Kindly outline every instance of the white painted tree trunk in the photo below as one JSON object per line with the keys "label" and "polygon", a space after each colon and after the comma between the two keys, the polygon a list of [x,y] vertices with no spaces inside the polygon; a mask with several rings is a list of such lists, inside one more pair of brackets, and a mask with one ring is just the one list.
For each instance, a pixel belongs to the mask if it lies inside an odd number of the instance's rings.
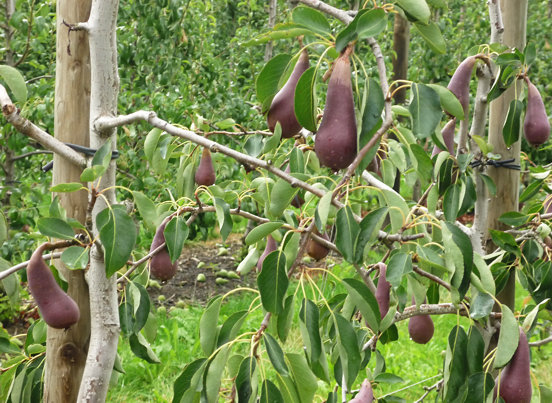
{"label": "white painted tree trunk", "polygon": [[[116,275],[106,279],[103,251],[98,243],[91,249],[90,266],[87,276],[90,292],[91,322],[91,337],[88,355],[78,398],[78,402],[103,402],[106,398],[110,378],[117,351],[118,338],[120,330],[116,281]],[[89,39],[91,67],[90,124],[90,147],[97,149],[110,139],[114,150],[116,146],[116,129],[97,131],[94,127],[94,121],[103,116],[115,116],[117,111],[117,101],[119,85],[117,70],[116,27],[118,8],[118,0],[93,0],[89,20],[83,27],[88,31]],[[96,215],[106,207],[106,201],[110,204],[115,204],[115,161],[111,161],[109,168],[101,179],[99,191],[110,188],[103,193],[105,198],[98,198],[92,211],[93,233],[94,237],[98,237],[98,229],[96,225]]]}

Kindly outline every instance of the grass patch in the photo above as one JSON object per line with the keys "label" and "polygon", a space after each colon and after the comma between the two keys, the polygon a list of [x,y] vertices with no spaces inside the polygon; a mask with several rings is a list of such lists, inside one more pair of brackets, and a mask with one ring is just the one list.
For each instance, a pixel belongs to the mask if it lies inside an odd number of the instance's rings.
{"label": "grass patch", "polygon": [[[152,348],[161,361],[161,364],[150,364],[134,356],[127,341],[121,338],[119,352],[126,374],[119,374],[108,394],[107,401],[120,402],[170,402],[173,394],[172,385],[187,363],[203,355],[199,342],[199,323],[204,307],[197,305],[190,305],[183,308],[172,308],[168,313],[162,309],[157,312],[158,327],[157,336]],[[379,383],[375,389],[376,397],[390,396],[402,398],[407,402],[415,401],[423,395],[425,386],[431,386],[440,379],[448,335],[453,327],[459,324],[467,330],[470,323],[468,318],[451,315],[433,316],[435,331],[433,339],[425,345],[419,345],[410,340],[407,327],[408,321],[398,323],[399,340],[388,344],[378,343],[378,349],[385,358],[386,371],[402,378],[404,382],[391,384]],[[241,329],[243,333],[256,331],[264,316],[262,309],[251,309],[260,305],[257,294],[250,292],[237,292],[226,297],[220,311],[219,325],[234,312],[251,310]],[[552,385],[552,344],[532,350],[532,372],[540,384]],[[310,283],[293,280],[287,293],[296,292],[297,307],[305,295],[311,298],[319,292]],[[331,276],[324,278],[311,272],[319,289],[327,296],[345,291]],[[285,352],[301,352],[303,348],[296,315],[289,336],[283,347]],[[261,366],[269,379],[275,380],[274,371],[261,343],[259,352],[262,359]],[[332,271],[339,279],[354,276],[354,269],[346,265],[332,267]],[[373,354],[366,369],[359,374],[356,388],[375,369],[377,354]],[[320,381],[315,401],[323,402],[332,387]],[[233,353],[249,354],[249,341],[233,348]],[[231,387],[231,380],[228,376],[222,383],[223,388]],[[522,290],[519,290],[518,309],[522,303]],[[428,397],[428,401],[436,399],[433,391]],[[534,395],[538,402],[538,392],[535,388]],[[330,374],[333,369],[330,362]]]}

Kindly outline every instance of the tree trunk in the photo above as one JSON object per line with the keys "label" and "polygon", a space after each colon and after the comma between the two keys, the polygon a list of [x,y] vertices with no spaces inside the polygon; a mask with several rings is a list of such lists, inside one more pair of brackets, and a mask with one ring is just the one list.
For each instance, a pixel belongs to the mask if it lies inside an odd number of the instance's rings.
{"label": "tree trunk", "polygon": [[[268,21],[268,28],[271,29],[273,28],[276,22],[277,8],[277,0],[269,0]],[[265,54],[264,58],[265,62],[266,62],[272,58],[273,50],[273,41],[269,41],[266,45],[265,50]]]}
{"label": "tree trunk", "polygon": [[[519,171],[502,168],[489,167],[487,172],[496,185],[497,191],[496,195],[489,200],[487,228],[492,229],[499,229],[504,228],[497,219],[507,211],[518,211],[519,189],[520,176]],[[508,149],[504,143],[502,133],[504,123],[510,103],[520,91],[522,85],[518,84],[517,89],[513,86],[497,99],[490,103],[489,136],[489,142],[494,148],[494,153],[500,154],[502,160],[513,158],[519,165],[521,141],[516,142]],[[504,44],[510,47],[515,47],[523,51],[526,41],[526,29],[528,0],[501,0],[501,7],[504,26],[504,33],[503,40]],[[515,272],[512,272],[509,281],[502,293],[498,294],[498,299],[513,309],[515,293]]]}
{"label": "tree trunk", "polygon": [[[103,402],[106,398],[114,362],[116,357],[118,340],[120,330],[116,274],[107,279],[103,251],[100,244],[95,243],[90,254],[90,265],[87,275],[90,293],[91,335],[88,355],[78,398],[78,402]],[[89,136],[91,148],[98,149],[107,142],[111,140],[112,150],[116,150],[116,129],[109,129],[99,132],[94,126],[94,122],[101,117],[112,117],[117,115],[117,100],[119,88],[119,81],[117,70],[116,26],[119,0],[93,0],[89,21],[83,26],[88,32],[91,65],[90,118]],[[94,184],[103,195],[96,200],[92,212],[93,237],[99,238],[99,230],[96,225],[97,214],[107,207],[106,203],[115,204],[115,177],[116,167],[115,160],[112,160],[107,170],[100,179]]]}
{"label": "tree trunk", "polygon": [[[68,28],[63,22],[76,23],[88,20],[91,0],[57,0],[57,43],[54,133],[59,141],[88,146],[89,126],[90,64],[88,39],[85,32],[71,32],[68,36]],[[67,270],[58,259],[56,265],[68,282],[68,293],[78,304],[81,316],[78,323],[67,330],[48,328],[44,396],[44,402],[76,402],[86,360],[90,335],[90,315],[88,286],[85,279],[83,270]],[[68,215],[85,224],[88,201],[87,192],[82,191],[58,194],[61,206],[66,209]],[[64,158],[54,154],[53,185],[70,182],[78,182],[82,171]]]}
{"label": "tree trunk", "polygon": [[[394,23],[393,46],[394,54],[392,58],[393,72],[393,80],[403,80],[407,78],[408,66],[408,55],[410,35],[410,23],[398,14],[395,14],[394,19]],[[406,98],[406,87],[395,92],[394,97],[395,103],[400,104],[404,103]]]}

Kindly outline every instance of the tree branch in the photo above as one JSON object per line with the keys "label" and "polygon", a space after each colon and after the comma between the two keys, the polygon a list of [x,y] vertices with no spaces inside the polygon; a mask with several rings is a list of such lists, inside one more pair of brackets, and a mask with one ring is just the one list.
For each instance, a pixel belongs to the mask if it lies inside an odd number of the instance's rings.
{"label": "tree branch", "polygon": [[11,161],[15,161],[26,158],[33,155],[44,154],[52,154],[53,152],[49,150],[38,150],[30,152],[15,156],[16,157],[11,158]]}
{"label": "tree branch", "polygon": [[82,168],[86,168],[87,159],[63,143],[53,137],[20,115],[16,107],[12,102],[4,86],[0,85],[0,104],[3,114],[9,123],[10,123],[21,133],[37,141],[47,149],[56,153],[65,158],[72,163]]}
{"label": "tree branch", "polygon": [[[22,269],[26,268],[29,262],[29,260],[27,260],[9,268],[8,269],[1,272],[0,273],[0,280],[4,279],[10,275]],[[43,260],[46,261],[52,259],[58,259],[62,256],[62,252],[55,252],[53,253],[46,254],[42,256]]]}
{"label": "tree branch", "polygon": [[544,339],[538,341],[532,342],[529,343],[529,346],[532,347],[539,347],[548,343],[552,342],[552,333],[550,336]]}

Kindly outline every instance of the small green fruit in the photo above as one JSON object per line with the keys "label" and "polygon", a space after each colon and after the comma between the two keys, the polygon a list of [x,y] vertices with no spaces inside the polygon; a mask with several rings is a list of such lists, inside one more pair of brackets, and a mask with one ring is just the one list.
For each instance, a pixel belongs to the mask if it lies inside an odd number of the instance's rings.
{"label": "small green fruit", "polygon": [[222,285],[227,284],[229,280],[225,278],[217,277],[215,281],[216,284],[218,285]]}
{"label": "small green fruit", "polygon": [[205,274],[201,273],[197,275],[196,281],[199,282],[204,282],[206,281],[206,277]]}

